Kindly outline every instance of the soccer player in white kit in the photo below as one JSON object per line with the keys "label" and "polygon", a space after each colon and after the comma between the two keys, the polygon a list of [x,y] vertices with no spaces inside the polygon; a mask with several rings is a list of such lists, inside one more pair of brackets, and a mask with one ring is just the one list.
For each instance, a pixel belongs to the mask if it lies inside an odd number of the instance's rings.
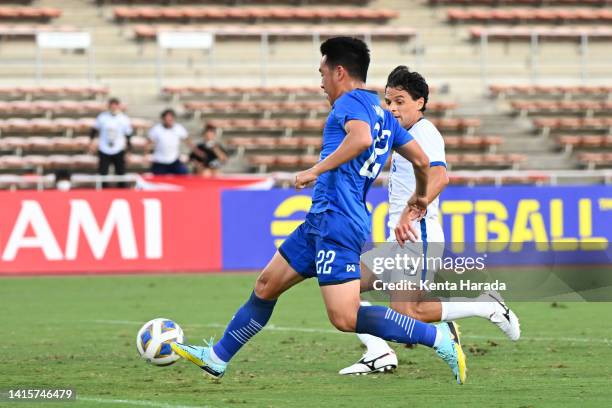
{"label": "soccer player in white kit", "polygon": [[[385,100],[388,108],[403,126],[410,132],[429,158],[430,166],[428,181],[427,198],[429,202],[426,213],[418,222],[421,235],[418,246],[411,246],[412,256],[441,257],[444,245],[444,236],[438,213],[439,196],[448,183],[443,136],[432,123],[424,117],[429,91],[426,81],[419,73],[410,71],[406,66],[398,66],[389,75],[385,89]],[[458,298],[442,300],[438,299],[424,299],[426,292],[418,291],[408,294],[404,291],[400,297],[395,299],[391,292],[391,309],[425,322],[450,321],[461,318],[478,316],[489,320],[496,325],[512,340],[517,341],[520,336],[520,328],[517,316],[505,305],[500,295],[496,292],[485,292],[475,299]],[[391,231],[395,229],[401,214],[415,190],[415,176],[410,162],[393,153],[389,181],[389,217],[388,226]],[[384,340],[367,334],[357,334],[359,338],[368,350],[357,363],[343,369],[339,373],[343,375],[391,371],[397,367],[398,361],[395,353]],[[398,247],[390,252],[386,249],[375,249],[362,256],[361,292],[372,290],[375,278],[368,263],[373,257],[383,255],[386,250],[388,255],[403,251]],[[433,280],[436,271],[425,267],[414,273],[412,279],[417,280]],[[388,237],[388,243],[396,241],[397,232]],[[401,271],[401,279],[407,278],[405,272]],[[361,305],[370,305],[367,301]]]}

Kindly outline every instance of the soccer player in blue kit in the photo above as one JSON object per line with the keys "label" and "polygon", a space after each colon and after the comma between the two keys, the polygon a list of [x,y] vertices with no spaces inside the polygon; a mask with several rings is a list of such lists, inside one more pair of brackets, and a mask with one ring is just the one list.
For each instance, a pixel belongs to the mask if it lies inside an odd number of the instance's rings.
{"label": "soccer player in blue kit", "polygon": [[172,348],[178,355],[194,363],[214,378],[222,377],[230,360],[245,344],[267,324],[280,295],[306,278],[317,277],[330,322],[338,329],[345,332],[367,333],[390,341],[407,344],[421,344],[432,348],[450,367],[457,382],[463,384],[466,376],[465,356],[460,344],[457,327],[451,322],[434,325],[418,321],[384,306],[360,306],[360,255],[371,229],[370,215],[366,205],[366,194],[393,149],[412,163],[417,181],[415,194],[408,202],[395,230],[399,244],[418,239],[412,223],[424,214],[427,206],[426,191],[429,160],[417,143],[389,112],[382,109],[377,93],[364,89],[370,60],[369,51],[364,41],[348,37],[335,37],[322,43],[320,68],[322,87],[333,107],[324,126],[321,159],[314,167],[296,174],[295,185],[299,190],[315,182],[311,208],[304,222],[283,243],[256,280],[255,287],[248,300],[235,314],[218,343],[201,346],[173,343]]}

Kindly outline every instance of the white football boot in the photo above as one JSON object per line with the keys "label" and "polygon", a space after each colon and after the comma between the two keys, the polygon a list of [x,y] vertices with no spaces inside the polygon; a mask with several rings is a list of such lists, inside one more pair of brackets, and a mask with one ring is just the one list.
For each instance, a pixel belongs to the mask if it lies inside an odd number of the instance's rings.
{"label": "white football boot", "polygon": [[500,294],[496,291],[489,291],[484,293],[485,297],[491,298],[495,302],[490,302],[495,305],[495,311],[489,316],[489,320],[503,331],[510,340],[517,341],[520,337],[521,333],[519,320],[515,313],[508,308]]}
{"label": "white football boot", "polygon": [[364,354],[360,360],[354,364],[339,371],[339,375],[365,375],[373,373],[381,372],[381,373],[393,371],[398,365],[397,356],[393,350],[389,349],[381,354],[376,355],[372,354]]}

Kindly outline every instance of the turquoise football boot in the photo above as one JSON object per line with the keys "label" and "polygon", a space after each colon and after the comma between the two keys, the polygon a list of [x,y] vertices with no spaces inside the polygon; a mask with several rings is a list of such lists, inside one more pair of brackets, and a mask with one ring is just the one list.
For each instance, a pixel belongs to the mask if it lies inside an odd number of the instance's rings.
{"label": "turquoise football boot", "polygon": [[213,378],[218,379],[222,377],[226,371],[227,363],[223,363],[221,364],[213,362],[211,357],[212,345],[212,338],[210,342],[205,342],[207,346],[195,346],[173,342],[171,345],[172,350],[181,357],[193,363],[202,369],[206,373]]}
{"label": "turquoise football boot", "polygon": [[461,346],[460,339],[460,333],[458,329],[458,325],[454,322],[443,322],[435,325],[443,337],[438,347],[433,347],[436,352],[451,368],[458,384],[464,384],[466,380],[467,368],[466,361],[466,357]]}

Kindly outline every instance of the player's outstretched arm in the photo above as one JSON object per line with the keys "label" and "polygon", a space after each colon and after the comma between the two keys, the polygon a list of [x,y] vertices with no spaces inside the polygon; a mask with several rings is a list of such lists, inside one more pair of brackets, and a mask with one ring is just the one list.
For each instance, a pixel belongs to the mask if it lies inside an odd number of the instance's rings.
{"label": "player's outstretched arm", "polygon": [[295,187],[299,189],[304,188],[309,184],[315,181],[317,177],[325,172],[332,170],[353,159],[371,146],[373,141],[369,124],[360,120],[351,120],[346,122],[345,127],[347,134],[336,150],[314,166],[307,170],[301,172],[296,175],[295,183]]}
{"label": "player's outstretched arm", "polygon": [[449,183],[449,180],[445,166],[437,166],[433,167],[430,167],[428,177],[427,200],[428,204],[434,201],[441,193],[446,187]]}
{"label": "player's outstretched arm", "polygon": [[415,196],[417,197],[415,204],[425,210],[428,204],[427,199],[429,164],[429,160],[427,156],[420,146],[415,140],[411,140],[411,141],[394,149],[403,157],[412,163],[416,180]]}
{"label": "player's outstretched arm", "polygon": [[413,225],[414,221],[423,217],[429,203],[427,196],[429,164],[429,160],[427,156],[415,140],[411,141],[401,146],[394,148],[400,155],[411,162],[413,166],[416,182],[415,192],[408,202],[394,231],[397,241],[402,245],[407,241],[416,242],[417,235]]}

